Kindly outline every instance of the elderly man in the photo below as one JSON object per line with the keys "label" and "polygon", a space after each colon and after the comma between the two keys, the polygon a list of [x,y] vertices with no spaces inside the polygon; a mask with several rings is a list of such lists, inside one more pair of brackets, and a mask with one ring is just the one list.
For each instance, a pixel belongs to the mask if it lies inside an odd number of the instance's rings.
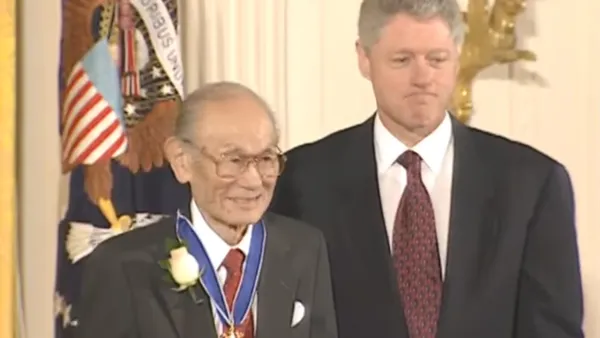
{"label": "elderly man", "polygon": [[528,146],[460,124],[447,111],[459,68],[459,49],[463,35],[461,11],[455,0],[363,0],[360,11],[356,48],[359,70],[372,83],[378,111],[365,122],[290,151],[285,172],[278,182],[272,210],[305,221],[322,229],[328,243],[340,337],[347,338],[385,337],[404,338],[582,338],[582,294],[574,216],[573,192],[567,171],[561,164]]}
{"label": "elderly man", "polygon": [[211,84],[187,96],[177,122],[175,135],[166,142],[165,150],[176,177],[182,184],[190,184],[192,197],[176,217],[167,217],[152,225],[125,234],[101,244],[87,261],[84,275],[78,338],[218,338],[278,338],[285,337],[308,338],[337,338],[337,333],[326,246],[321,232],[301,222],[265,212],[271,200],[275,183],[284,166],[285,160],[277,147],[278,135],[273,116],[265,102],[249,89],[237,84],[224,82]]}

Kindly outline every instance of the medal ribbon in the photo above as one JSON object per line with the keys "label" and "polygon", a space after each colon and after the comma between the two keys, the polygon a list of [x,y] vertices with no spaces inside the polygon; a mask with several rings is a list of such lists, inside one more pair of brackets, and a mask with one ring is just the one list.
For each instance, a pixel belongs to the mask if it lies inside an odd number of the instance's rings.
{"label": "medal ribbon", "polygon": [[176,231],[180,241],[185,241],[188,251],[197,261],[201,270],[200,282],[208,294],[212,302],[223,325],[231,327],[239,327],[250,312],[252,303],[255,296],[263,261],[266,241],[266,233],[264,225],[262,221],[254,225],[252,229],[252,235],[250,247],[239,288],[233,304],[233,311],[229,308],[224,295],[223,290],[217,278],[216,269],[209,260],[207,253],[202,243],[193,229],[191,222],[183,215],[178,210],[176,222]]}

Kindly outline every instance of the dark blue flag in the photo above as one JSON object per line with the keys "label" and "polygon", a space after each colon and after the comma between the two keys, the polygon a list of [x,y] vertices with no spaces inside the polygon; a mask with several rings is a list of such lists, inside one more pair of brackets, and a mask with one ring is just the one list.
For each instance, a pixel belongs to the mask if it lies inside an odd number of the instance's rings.
{"label": "dark blue flag", "polygon": [[115,1],[93,0],[63,0],[60,78],[60,125],[63,172],[71,172],[68,209],[59,226],[57,268],[55,300],[56,338],[71,338],[78,324],[77,314],[82,268],[88,255],[104,240],[139,227],[150,225],[157,215],[174,213],[189,193],[187,186],[178,184],[164,158],[162,147],[164,141],[173,131],[177,108],[183,95],[183,73],[179,43],[177,16],[177,0],[119,0]]}

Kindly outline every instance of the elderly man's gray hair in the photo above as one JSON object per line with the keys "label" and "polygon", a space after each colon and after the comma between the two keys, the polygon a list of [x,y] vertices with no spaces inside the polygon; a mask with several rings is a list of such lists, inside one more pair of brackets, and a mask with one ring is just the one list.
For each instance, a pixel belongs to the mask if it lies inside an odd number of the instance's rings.
{"label": "elderly man's gray hair", "polygon": [[465,32],[462,13],[456,0],[363,0],[360,9],[358,24],[358,32],[359,38],[363,47],[368,50],[378,41],[381,29],[397,14],[405,14],[420,19],[429,19],[435,17],[440,17],[448,26],[455,42],[458,46],[462,44]]}
{"label": "elderly man's gray hair", "polygon": [[251,89],[239,83],[224,81],[207,84],[196,90],[188,94],[182,103],[180,110],[175,123],[175,136],[181,139],[189,139],[193,138],[195,132],[194,128],[202,113],[202,107],[204,103],[222,101],[236,98],[242,96],[248,96],[256,100],[264,109],[272,123],[277,141],[279,138],[279,132],[274,113],[267,102],[259,95]]}

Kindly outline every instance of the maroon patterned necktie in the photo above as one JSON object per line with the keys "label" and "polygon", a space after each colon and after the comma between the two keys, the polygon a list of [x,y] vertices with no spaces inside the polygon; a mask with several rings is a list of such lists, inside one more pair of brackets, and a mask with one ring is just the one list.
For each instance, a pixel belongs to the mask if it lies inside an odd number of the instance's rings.
{"label": "maroon patterned necktie", "polygon": [[399,157],[398,161],[407,171],[407,185],[401,198],[395,220],[393,234],[393,258],[397,276],[398,284],[410,338],[435,338],[441,301],[442,285],[441,270],[437,242],[434,213],[430,197],[422,181],[421,174],[421,157],[413,151],[407,151]]}
{"label": "maroon patterned necktie", "polygon": [[[231,249],[222,264],[228,273],[223,287],[226,300],[230,309],[232,308],[234,301],[240,285],[242,275],[243,263],[246,255],[239,249]],[[243,334],[243,338],[254,338],[253,317],[251,311],[242,324],[242,327],[236,328]],[[228,329],[225,326],[224,331]],[[221,337],[225,337],[224,333]]]}

